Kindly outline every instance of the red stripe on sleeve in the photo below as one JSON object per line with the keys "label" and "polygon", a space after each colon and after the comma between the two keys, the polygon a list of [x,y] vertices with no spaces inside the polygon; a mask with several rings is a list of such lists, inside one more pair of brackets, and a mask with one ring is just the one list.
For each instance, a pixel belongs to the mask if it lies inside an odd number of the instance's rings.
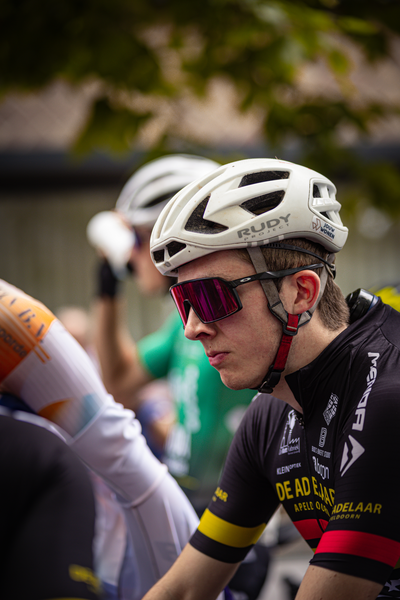
{"label": "red stripe on sleeve", "polygon": [[303,520],[294,522],[294,524],[297,529],[302,537],[306,540],[320,539],[327,526],[328,522],[324,520],[310,519]]}
{"label": "red stripe on sleeve", "polygon": [[323,534],[315,553],[335,553],[348,554],[379,561],[392,567],[395,566],[400,555],[400,543],[395,541],[378,535],[354,531],[330,531]]}

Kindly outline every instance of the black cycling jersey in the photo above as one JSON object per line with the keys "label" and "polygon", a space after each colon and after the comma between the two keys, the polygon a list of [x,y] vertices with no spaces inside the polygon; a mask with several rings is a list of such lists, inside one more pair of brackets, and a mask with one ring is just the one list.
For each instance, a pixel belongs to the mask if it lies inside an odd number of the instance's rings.
{"label": "black cycling jersey", "polygon": [[53,433],[36,424],[19,420],[2,412],[0,416],[0,471],[2,490],[0,497],[0,597],[4,600],[84,599],[93,600],[100,598],[100,588],[98,580],[93,571],[93,549],[95,506],[92,488],[86,469],[68,446]]}
{"label": "black cycling jersey", "polygon": [[386,584],[378,598],[400,598],[400,569],[395,569],[400,556],[399,478],[397,470],[400,459],[400,446],[397,439],[400,420],[400,314],[380,302],[365,316],[348,327],[310,364],[285,378],[303,410],[302,416],[284,402],[265,394],[259,394],[246,412],[230,449],[220,483],[190,543],[203,553],[226,562],[237,562],[243,559],[280,503],[284,506],[299,532],[315,552],[310,564]]}

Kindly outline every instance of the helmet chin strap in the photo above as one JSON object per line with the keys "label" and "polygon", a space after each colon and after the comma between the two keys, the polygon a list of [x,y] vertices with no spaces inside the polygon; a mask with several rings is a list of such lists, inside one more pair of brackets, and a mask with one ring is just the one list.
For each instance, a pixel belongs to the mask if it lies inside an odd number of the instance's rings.
{"label": "helmet chin strap", "polygon": [[[262,393],[272,393],[274,387],[279,383],[281,375],[285,368],[289,352],[293,338],[297,333],[299,328],[309,322],[321,298],[324,291],[329,271],[326,267],[322,273],[320,279],[321,284],[318,298],[314,305],[308,310],[299,315],[288,314],[283,305],[276,287],[272,280],[264,280],[260,281],[267,299],[269,309],[276,318],[281,321],[283,330],[280,344],[273,363],[269,368],[261,384],[257,389]],[[267,265],[264,256],[260,247],[252,247],[247,249],[249,255],[252,263],[257,273],[268,271]],[[327,257],[327,262],[331,262],[333,258],[333,253]]]}

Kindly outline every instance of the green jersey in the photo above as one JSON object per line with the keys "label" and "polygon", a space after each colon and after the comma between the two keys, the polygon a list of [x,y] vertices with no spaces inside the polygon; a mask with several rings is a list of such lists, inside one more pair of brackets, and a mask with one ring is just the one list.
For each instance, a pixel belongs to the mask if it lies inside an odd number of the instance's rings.
{"label": "green jersey", "polygon": [[154,378],[167,377],[170,383],[176,411],[176,423],[167,441],[164,460],[168,466],[171,473],[185,491],[197,511],[201,512],[207,505],[216,487],[227,450],[238,425],[255,392],[251,390],[232,391],[221,382],[219,373],[209,363],[201,343],[191,341],[185,338],[181,320],[177,313],[173,313],[158,331],[143,338],[138,345],[139,356],[144,366]]}

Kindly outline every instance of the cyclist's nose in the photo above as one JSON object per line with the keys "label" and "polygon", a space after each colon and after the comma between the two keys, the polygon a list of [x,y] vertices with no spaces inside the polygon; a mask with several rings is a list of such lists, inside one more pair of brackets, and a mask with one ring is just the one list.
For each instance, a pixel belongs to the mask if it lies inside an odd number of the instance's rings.
{"label": "cyclist's nose", "polygon": [[184,332],[186,337],[191,340],[198,340],[204,335],[212,335],[213,331],[214,331],[212,325],[214,324],[204,324],[198,317],[191,306],[187,316],[187,321]]}

